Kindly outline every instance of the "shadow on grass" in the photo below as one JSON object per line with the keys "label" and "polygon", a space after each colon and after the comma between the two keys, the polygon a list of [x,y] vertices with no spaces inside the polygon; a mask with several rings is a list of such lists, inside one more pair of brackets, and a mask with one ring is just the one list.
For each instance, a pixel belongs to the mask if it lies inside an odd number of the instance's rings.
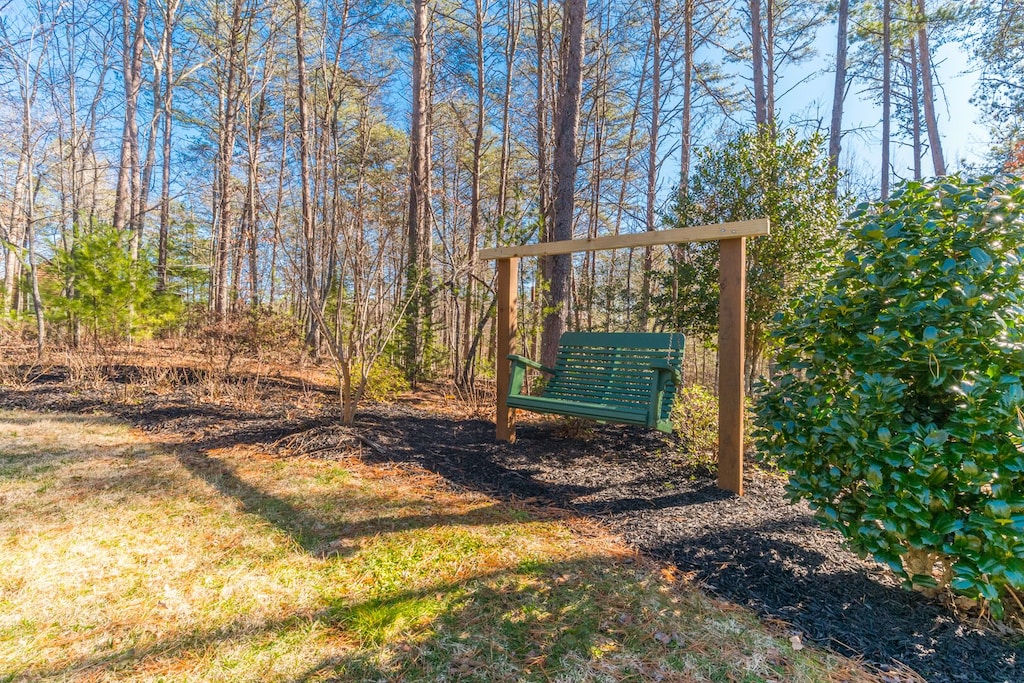
{"label": "shadow on grass", "polygon": [[[149,643],[126,645],[107,652],[69,658],[57,665],[32,667],[22,671],[0,669],[0,679],[72,680],[100,672],[125,677],[144,671],[158,675],[161,669],[198,672],[192,659],[216,665],[221,647],[229,671],[244,674],[247,654],[252,656],[253,673],[245,678],[252,681],[268,673],[261,668],[265,653],[283,643],[295,643],[296,649],[307,647],[319,637],[333,643],[320,660],[287,680],[296,683],[317,680],[358,681],[385,680],[435,680],[452,673],[465,675],[470,667],[478,680],[489,680],[488,670],[518,671],[520,680],[533,677],[545,680],[558,673],[566,655],[589,660],[596,639],[602,636],[602,612],[589,582],[564,583],[549,591],[538,591],[529,578],[551,582],[563,575],[592,577],[604,566],[612,566],[607,558],[597,556],[566,562],[535,563],[371,598],[360,603],[328,596],[322,609],[299,612],[258,624],[245,616],[230,624],[161,636]],[[500,640],[500,656],[496,659],[486,649]]]}
{"label": "shadow on grass", "polygon": [[[849,555],[835,538],[819,542],[812,520],[793,521],[785,498],[777,492],[764,496],[755,523],[736,525],[733,515],[740,502],[718,491],[706,477],[683,482],[674,471],[663,471],[664,488],[659,490],[659,471],[646,479],[633,477],[632,484],[610,481],[606,473],[633,457],[650,470],[643,460],[667,445],[660,437],[628,428],[596,429],[589,439],[563,438],[549,426],[521,425],[519,444],[495,444],[493,423],[477,420],[459,421],[418,411],[370,407],[359,415],[359,433],[380,441],[380,452],[364,450],[366,461],[417,464],[446,478],[454,484],[506,499],[533,499],[590,514],[622,528],[641,549],[697,572],[723,597],[756,607],[762,614],[790,622],[817,641],[884,665],[898,659],[937,681],[1024,681],[1016,672],[1024,662],[1024,648],[978,630],[922,596],[895,587],[841,559]],[[195,438],[179,443],[179,453],[188,468],[293,536],[308,553],[323,553],[325,541],[346,535],[342,526],[323,528],[323,521],[244,482],[225,463],[206,461],[196,452],[242,444],[266,444],[280,438],[337,424],[332,416],[298,422],[246,413],[230,407],[184,404],[169,406],[113,407],[101,400],[59,396],[59,386],[3,395],[4,402],[30,408],[41,398],[45,405],[70,410],[108,409],[136,424],[149,427],[163,420],[178,420]],[[674,521],[656,512],[682,519],[696,517],[706,523],[706,532],[676,529]],[[433,524],[429,517],[412,524]]]}
{"label": "shadow on grass", "polygon": [[118,427],[123,428],[124,423],[111,417],[97,416],[84,416],[76,414],[58,413],[47,414],[43,413],[33,413],[24,415],[10,414],[2,416],[2,422],[27,427],[36,425],[42,420],[56,424],[77,426],[87,422],[91,425],[97,424],[109,427]]}
{"label": "shadow on grass", "polygon": [[[305,551],[318,556],[338,552],[336,541],[340,539],[352,540],[384,531],[403,530],[443,524],[473,525],[494,523],[498,518],[496,506],[484,508],[468,516],[433,515],[405,516],[358,523],[331,523],[259,488],[239,476],[232,465],[208,453],[216,449],[248,445],[266,445],[271,442],[313,430],[336,426],[336,419],[325,417],[286,426],[257,421],[251,426],[241,423],[208,437],[162,445],[173,452],[186,469],[225,495],[237,499],[245,512],[258,515],[292,537]],[[424,446],[444,455],[426,460],[408,456],[409,451],[391,444],[387,451],[390,458],[366,449],[363,459],[370,462],[414,463],[441,476],[455,485],[493,495],[504,500],[531,498],[547,501],[584,495],[595,490],[591,487],[567,485],[553,486],[539,482],[526,473],[496,464],[475,447],[461,448],[445,433],[452,430],[473,429],[475,425],[440,419],[426,419],[417,422]],[[349,504],[339,495],[338,506]],[[339,552],[353,552],[351,548]]]}
{"label": "shadow on grass", "polygon": [[[178,460],[190,473],[209,484],[220,493],[238,501],[244,513],[257,515],[288,535],[307,553],[320,557],[331,555],[349,555],[357,549],[356,541],[366,536],[437,526],[475,526],[493,524],[510,516],[493,505],[476,509],[467,514],[430,514],[383,517],[355,522],[335,522],[327,520],[269,493],[240,477],[233,466],[217,457],[198,454],[180,446],[175,451]],[[340,493],[336,499],[324,501],[337,509],[351,508],[359,503],[350,497]],[[395,505],[407,506],[402,501]]]}
{"label": "shadow on grass", "polygon": [[[558,437],[551,427],[520,426],[520,439],[514,446],[493,443],[493,422],[454,423],[436,417],[402,417],[413,433],[389,450],[389,457],[372,456],[382,461],[414,462],[463,485],[509,498],[532,496],[612,523],[643,551],[693,571],[720,596],[754,608],[763,616],[784,620],[816,642],[885,667],[899,661],[937,682],[1024,681],[1024,644],[1011,642],[963,621],[932,600],[894,585],[888,577],[866,571],[835,535],[824,534],[808,511],[790,506],[781,490],[757,501],[754,492],[743,500],[717,488],[709,476],[689,478],[670,467],[659,470],[638,460],[637,471],[648,474],[616,480],[611,472],[627,457],[644,458],[646,453],[666,446],[658,437],[627,429],[599,429],[588,441]],[[585,477],[586,486],[560,483],[575,476]],[[370,419],[366,422],[382,433],[386,423]],[[433,440],[416,438],[425,432],[439,435]],[[512,468],[511,476],[494,476]],[[449,438],[457,448],[443,446]],[[687,520],[677,530],[676,519]]]}

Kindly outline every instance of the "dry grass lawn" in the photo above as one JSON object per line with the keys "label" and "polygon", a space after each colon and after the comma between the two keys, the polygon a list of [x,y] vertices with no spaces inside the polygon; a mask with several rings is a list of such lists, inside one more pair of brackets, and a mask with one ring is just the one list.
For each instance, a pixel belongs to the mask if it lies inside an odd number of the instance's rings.
{"label": "dry grass lawn", "polygon": [[813,681],[874,680],[854,663],[808,647],[796,650],[784,632],[773,633],[744,610],[711,600],[673,574],[627,552],[614,540],[583,522],[497,503],[481,495],[454,491],[433,474],[369,466],[357,460],[280,459],[247,450],[193,454],[174,452],[103,417],[0,412],[0,680],[149,681]]}

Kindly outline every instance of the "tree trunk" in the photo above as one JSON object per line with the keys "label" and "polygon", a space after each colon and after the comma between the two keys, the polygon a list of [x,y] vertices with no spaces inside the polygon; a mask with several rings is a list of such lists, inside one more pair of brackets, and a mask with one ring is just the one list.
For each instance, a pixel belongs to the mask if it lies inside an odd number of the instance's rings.
{"label": "tree trunk", "polygon": [[839,158],[841,151],[842,121],[847,82],[848,27],[849,13],[849,0],[840,0],[838,7],[836,66],[834,85],[832,113],[830,128],[829,149],[830,164],[834,170],[838,168]]}
{"label": "tree trunk", "polygon": [[507,3],[507,28],[505,50],[505,80],[502,107],[500,174],[497,192],[497,208],[498,224],[495,245],[501,244],[505,225],[507,206],[507,196],[511,162],[512,162],[510,117],[512,94],[512,81],[515,71],[515,59],[519,38],[520,25],[519,0],[514,0]]}
{"label": "tree trunk", "polygon": [[27,208],[26,225],[28,245],[27,257],[30,270],[33,309],[36,321],[37,343],[37,357],[41,359],[45,356],[46,341],[45,312],[39,285],[39,276],[35,251],[35,196],[38,189],[38,183],[36,188],[30,191],[27,201]]}
{"label": "tree trunk", "polygon": [[[545,58],[549,36],[546,24],[547,8],[545,0],[536,0],[534,7],[534,31],[536,58],[535,68],[536,88],[536,105],[535,109],[538,204],[539,238],[542,242],[552,240],[550,233],[552,221],[549,188],[547,124],[548,98],[546,86],[547,71]],[[547,280],[550,276],[551,257],[543,256],[538,259],[538,266],[543,279]]]}
{"label": "tree trunk", "polygon": [[133,252],[134,260],[137,260],[142,241],[150,189],[152,184],[153,169],[155,165],[156,151],[160,114],[158,104],[163,98],[162,90],[163,70],[163,65],[158,58],[153,67],[152,95],[153,99],[153,110],[149,126],[145,159],[142,166],[138,192],[137,206],[132,219],[132,233],[135,247]]}
{"label": "tree trunk", "polygon": [[469,233],[467,243],[467,266],[468,277],[466,283],[464,312],[462,318],[461,342],[459,346],[463,365],[462,371],[456,379],[465,389],[471,385],[471,370],[473,366],[472,345],[473,314],[475,310],[475,291],[477,276],[477,243],[480,235],[481,219],[481,182],[483,143],[486,122],[485,101],[484,24],[483,0],[475,0],[474,29],[475,33],[476,103],[476,119],[473,138],[473,153],[471,165],[471,196]]}
{"label": "tree trunk", "polygon": [[301,216],[303,243],[302,278],[306,304],[309,310],[309,325],[307,329],[307,342],[315,358],[319,353],[318,334],[314,331],[319,330],[318,315],[324,309],[316,288],[315,273],[315,242],[314,213],[310,173],[310,146],[312,133],[310,127],[308,108],[304,40],[304,23],[305,3],[301,0],[294,0],[295,20],[295,47],[297,78],[297,100],[298,108],[301,202]]}
{"label": "tree trunk", "polygon": [[[584,43],[583,39],[586,17],[586,0],[563,0],[563,37],[561,74],[555,121],[553,224],[551,237],[553,241],[572,239],[577,161],[576,146],[583,71]],[[549,285],[544,306],[546,313],[543,324],[541,357],[545,363],[553,366],[560,337],[565,328],[566,307],[569,290],[571,255],[565,254],[550,257]]]}
{"label": "tree trunk", "polygon": [[680,188],[685,189],[688,185],[689,170],[691,165],[693,78],[695,68],[693,64],[694,55],[695,9],[695,0],[684,0],[684,66],[682,110]]}
{"label": "tree trunk", "polygon": [[164,65],[164,80],[163,97],[161,103],[162,136],[161,169],[161,190],[158,239],[157,284],[159,291],[166,290],[168,283],[168,274],[170,215],[170,167],[172,148],[172,134],[173,118],[172,114],[175,72],[174,74],[172,37],[179,0],[168,0],[165,7],[164,23],[161,41],[161,49]]}
{"label": "tree trunk", "polygon": [[[646,196],[645,226],[647,231],[655,231],[657,227],[656,206],[658,167],[658,144],[660,135],[659,122],[661,98],[661,5],[660,0],[652,0],[652,29],[651,34],[652,58],[651,121],[649,137]],[[651,246],[646,246],[644,250],[642,274],[640,308],[638,323],[641,331],[648,331],[650,324],[651,290],[651,272],[653,268],[653,254]]]}
{"label": "tree trunk", "polygon": [[230,289],[228,279],[229,271],[229,256],[232,251],[232,236],[231,169],[234,156],[239,108],[239,74],[244,68],[240,62],[244,50],[243,21],[252,21],[243,16],[242,8],[243,0],[233,0],[230,26],[225,48],[226,54],[225,72],[219,85],[218,132],[218,150],[214,172],[214,209],[213,213],[214,253],[212,273],[211,301],[215,314],[221,320],[228,313]]}
{"label": "tree trunk", "polygon": [[427,155],[427,107],[429,4],[429,0],[413,0],[414,20],[412,42],[412,103],[410,137],[410,170],[407,233],[408,254],[405,283],[408,303],[406,312],[405,369],[408,381],[415,387],[423,376],[423,348],[422,309],[424,302],[423,291],[427,264],[424,234],[429,239],[429,232],[425,232],[427,195],[427,177],[429,166]]}
{"label": "tree trunk", "polygon": [[940,140],[936,115],[930,52],[927,35],[927,16],[924,0],[916,0],[921,23],[918,32],[921,79],[923,84],[922,90],[925,119],[934,171],[936,176],[942,176],[947,172]]}
{"label": "tree trunk", "polygon": [[24,216],[18,214],[21,203],[29,191],[28,184],[29,152],[31,147],[28,141],[29,137],[28,122],[25,118],[28,114],[24,111],[30,107],[23,107],[22,136],[21,146],[10,207],[8,222],[8,233],[6,237],[6,252],[3,291],[3,306],[0,312],[5,315],[16,311],[19,298],[19,283],[21,278],[23,262],[18,251],[26,238],[26,228]]}
{"label": "tree trunk", "polygon": [[761,0],[749,0],[752,56],[753,84],[753,92],[755,108],[755,124],[759,126],[767,124],[768,120],[765,90],[763,39],[761,12]]}
{"label": "tree trunk", "polygon": [[882,50],[883,72],[883,103],[882,126],[881,182],[881,200],[887,200],[889,195],[890,169],[890,141],[891,119],[891,0],[883,0],[882,8],[883,44]]}
{"label": "tree trunk", "polygon": [[[113,219],[115,229],[132,228],[132,233],[129,237],[129,250],[133,261],[137,259],[139,245],[134,221],[138,210],[139,188],[138,172],[139,168],[138,125],[137,119],[138,99],[142,83],[142,60],[145,41],[145,20],[147,9],[146,0],[137,0],[134,4],[129,0],[122,0],[122,13],[123,77],[125,93],[125,111]],[[135,5],[134,26],[132,22],[132,4]]]}
{"label": "tree trunk", "polygon": [[765,54],[765,121],[774,131],[776,110],[775,101],[775,83],[777,78],[775,56],[776,43],[775,28],[776,17],[774,0],[766,0],[766,7],[765,18],[766,28],[763,43]]}
{"label": "tree trunk", "polygon": [[918,180],[922,179],[922,150],[920,109],[919,72],[918,52],[915,38],[911,37],[908,48],[909,52],[909,66],[911,86],[911,118],[913,161],[913,179]]}

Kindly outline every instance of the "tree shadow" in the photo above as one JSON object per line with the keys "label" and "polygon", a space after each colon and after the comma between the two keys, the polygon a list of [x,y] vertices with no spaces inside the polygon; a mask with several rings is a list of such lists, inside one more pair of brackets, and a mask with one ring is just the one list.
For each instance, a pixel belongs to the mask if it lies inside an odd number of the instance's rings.
{"label": "tree shadow", "polygon": [[[808,510],[788,503],[779,484],[757,487],[744,499],[717,488],[710,475],[683,477],[679,471],[638,460],[635,473],[614,472],[626,458],[642,458],[644,448],[673,446],[655,437],[634,438],[634,430],[598,427],[588,440],[558,437],[550,425],[520,427],[516,445],[494,444],[493,424],[478,420],[458,423],[422,415],[401,415],[401,430],[388,442],[387,455],[373,454],[371,460],[414,462],[457,483],[506,498],[535,498],[609,522],[641,550],[691,571],[719,596],[752,607],[765,617],[784,620],[815,641],[886,667],[900,661],[935,681],[1024,681],[1016,672],[1024,657],[1024,647],[964,622],[931,598],[905,590],[885,571],[871,571],[846,548],[838,534],[823,531]],[[369,417],[363,425],[383,434],[386,420]]]}
{"label": "tree shadow", "polygon": [[[382,533],[398,532],[436,526],[479,526],[491,524],[508,517],[495,505],[481,507],[464,514],[430,514],[383,517],[354,522],[328,520],[267,492],[239,476],[234,466],[217,457],[196,452],[189,447],[180,445],[172,449],[177,459],[188,472],[207,483],[223,495],[238,500],[242,512],[258,516],[288,535],[306,552],[317,557],[350,555],[358,549],[358,541],[362,538]],[[357,502],[350,496],[340,494],[331,500],[321,501],[336,509],[352,508]],[[395,507],[407,507],[407,502],[395,501]]]}
{"label": "tree shadow", "polygon": [[[22,671],[0,669],[0,679],[73,680],[104,672],[126,677],[142,671],[158,672],[163,668],[178,669],[176,660],[199,659],[213,664],[221,646],[238,663],[248,642],[256,653],[266,647],[260,643],[269,639],[300,642],[314,624],[318,632],[341,631],[346,637],[337,640],[344,649],[330,653],[287,680],[296,683],[329,679],[338,681],[419,679],[436,680],[451,675],[479,642],[460,641],[464,624],[486,618],[508,638],[502,664],[529,675],[532,662],[543,656],[555,662],[567,656],[585,660],[591,658],[595,639],[603,636],[597,627],[600,611],[587,584],[562,583],[555,592],[538,592],[533,584],[517,580],[526,572],[545,579],[579,573],[609,560],[599,555],[570,561],[541,563],[528,568],[512,567],[369,598],[360,602],[328,597],[320,609],[299,611],[255,625],[251,617],[244,615],[225,625],[174,632],[142,645],[133,640],[104,652],[69,656],[56,665],[30,667]],[[380,664],[380,650],[389,649],[397,658],[386,666]],[[477,672],[477,680],[487,680],[486,669]]]}
{"label": "tree shadow", "polygon": [[536,502],[555,502],[588,494],[598,490],[593,487],[570,484],[552,484],[539,480],[529,468],[509,467],[499,462],[491,453],[494,449],[493,424],[478,420],[456,421],[440,417],[429,417],[419,413],[401,415],[401,427],[396,429],[388,416],[371,413],[360,415],[357,425],[364,434],[368,429],[379,442],[376,448],[363,451],[362,458],[371,463],[414,464],[437,474],[453,484],[506,500],[532,499]]}
{"label": "tree shadow", "polygon": [[607,500],[588,501],[576,504],[573,508],[590,515],[612,515],[643,511],[655,511],[699,505],[730,499],[735,495],[712,484],[706,484],[694,489],[651,497],[613,497]]}
{"label": "tree shadow", "polygon": [[[967,624],[934,601],[896,587],[890,579],[855,562],[836,535],[822,533],[808,513],[795,514],[779,489],[738,499],[717,489],[708,476],[682,480],[661,462],[644,461],[648,451],[673,445],[652,435],[625,428],[597,428],[587,440],[561,436],[550,425],[522,424],[517,445],[495,443],[493,423],[480,420],[455,420],[414,410],[371,405],[359,414],[355,432],[378,445],[361,451],[368,462],[417,465],[443,476],[454,485],[483,492],[504,500],[531,499],[588,514],[608,522],[639,548],[694,572],[721,596],[756,608],[762,615],[785,620],[815,640],[884,665],[897,659],[937,681],[1024,680],[1016,671],[1024,658],[1024,648]],[[245,482],[227,463],[200,453],[243,444],[261,445],[307,431],[335,429],[338,420],[332,414],[304,421],[246,413],[230,406],[118,407],[116,414],[142,426],[173,419],[192,420],[194,437],[176,443],[176,451],[187,469],[291,535],[305,551],[315,555],[333,552],[329,542],[346,537],[344,525],[332,525]],[[36,398],[45,397],[60,409],[84,412],[111,407],[105,401],[66,396],[54,403],[55,387],[48,394],[20,393],[14,402],[31,409]],[[610,480],[611,474],[634,457],[639,471],[626,482]],[[756,521],[738,524],[732,515],[750,501],[763,507],[746,516]],[[421,518],[394,518],[384,524],[436,524],[438,519],[427,514]],[[372,525],[349,531],[354,538],[373,533]],[[11,392],[3,392],[4,403],[11,405]],[[693,519],[708,530],[694,531]]]}

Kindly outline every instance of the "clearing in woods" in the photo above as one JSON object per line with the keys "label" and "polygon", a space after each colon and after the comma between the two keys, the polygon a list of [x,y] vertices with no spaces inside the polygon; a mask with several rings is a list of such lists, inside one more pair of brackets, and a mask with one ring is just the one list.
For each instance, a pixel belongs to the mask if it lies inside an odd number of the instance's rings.
{"label": "clearing in woods", "polygon": [[333,459],[273,457],[247,446],[201,451],[163,445],[106,417],[38,413],[0,410],[0,680],[369,681],[373,680],[558,681],[795,681],[878,680],[852,662],[773,632],[744,609],[707,597],[669,568],[640,558],[593,525],[564,513],[495,502],[482,494],[456,490],[436,475],[415,468],[367,464],[352,454]]}

